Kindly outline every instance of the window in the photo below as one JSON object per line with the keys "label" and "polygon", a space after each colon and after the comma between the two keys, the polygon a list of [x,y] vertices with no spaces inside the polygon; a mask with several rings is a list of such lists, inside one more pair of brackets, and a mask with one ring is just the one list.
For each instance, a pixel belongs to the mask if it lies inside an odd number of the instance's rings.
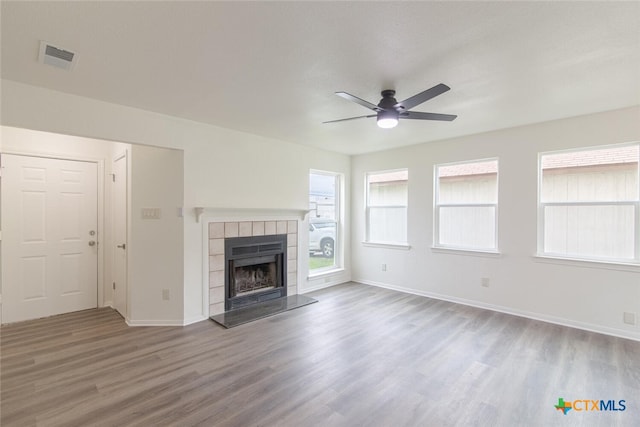
{"label": "window", "polygon": [[636,263],[640,262],[639,249],[640,194],[638,164],[640,144],[634,144],[573,151],[540,154],[539,193],[539,232],[538,253],[542,255],[578,259]]}
{"label": "window", "polygon": [[408,189],[408,169],[368,173],[366,178],[367,190],[366,210],[367,236],[366,240],[373,243],[406,244],[407,240],[407,211]]}
{"label": "window", "polygon": [[340,175],[335,173],[312,171],[309,178],[309,269],[312,274],[338,267],[336,251],[340,246]]}
{"label": "window", "polygon": [[444,248],[484,251],[497,251],[497,212],[498,190],[498,159],[451,164],[435,165],[435,203],[434,246]]}

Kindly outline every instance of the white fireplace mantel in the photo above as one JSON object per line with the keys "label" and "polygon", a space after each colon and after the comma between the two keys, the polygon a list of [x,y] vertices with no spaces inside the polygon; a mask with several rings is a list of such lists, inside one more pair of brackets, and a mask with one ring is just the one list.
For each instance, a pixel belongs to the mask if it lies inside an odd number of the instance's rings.
{"label": "white fireplace mantel", "polygon": [[310,210],[296,209],[266,208],[230,208],[208,207],[195,207],[196,222],[200,223],[203,216],[220,219],[240,220],[245,219],[257,220],[262,219],[294,219],[304,220]]}

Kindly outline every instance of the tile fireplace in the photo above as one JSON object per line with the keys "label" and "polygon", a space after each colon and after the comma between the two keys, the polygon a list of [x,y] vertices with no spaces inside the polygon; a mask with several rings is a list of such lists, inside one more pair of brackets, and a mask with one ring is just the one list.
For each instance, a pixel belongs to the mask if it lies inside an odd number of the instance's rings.
{"label": "tile fireplace", "polygon": [[214,315],[258,301],[297,294],[298,232],[298,220],[286,220],[234,221],[206,222],[208,234],[209,294],[209,316]]}

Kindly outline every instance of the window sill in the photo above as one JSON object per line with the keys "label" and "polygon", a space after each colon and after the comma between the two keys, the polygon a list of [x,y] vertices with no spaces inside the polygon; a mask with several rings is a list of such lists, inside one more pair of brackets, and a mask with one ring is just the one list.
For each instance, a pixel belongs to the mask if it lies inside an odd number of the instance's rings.
{"label": "window sill", "polygon": [[431,247],[432,252],[437,253],[450,254],[470,256],[475,256],[496,258],[501,257],[502,254],[497,250],[463,249],[443,247]]}
{"label": "window sill", "polygon": [[640,264],[632,263],[598,260],[579,259],[575,258],[564,257],[545,255],[534,255],[533,257],[534,261],[544,263],[591,268],[597,268],[622,271],[640,272]]}
{"label": "window sill", "polygon": [[309,272],[307,279],[310,280],[316,280],[316,279],[337,274],[342,273],[346,270],[345,269],[341,267],[337,267],[335,268],[327,269],[323,269],[319,271],[313,273]]}
{"label": "window sill", "polygon": [[368,247],[384,248],[391,249],[406,250],[410,250],[411,246],[407,244],[399,243],[389,243],[373,242],[369,242],[363,241],[362,244],[363,246]]}

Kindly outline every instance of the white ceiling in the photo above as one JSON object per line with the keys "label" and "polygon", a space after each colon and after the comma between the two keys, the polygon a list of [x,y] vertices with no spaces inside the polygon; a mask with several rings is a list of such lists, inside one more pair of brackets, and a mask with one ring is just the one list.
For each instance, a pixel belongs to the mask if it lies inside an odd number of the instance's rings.
{"label": "white ceiling", "polygon": [[[182,2],[116,2],[21,2],[1,1],[2,78],[320,148],[350,154],[356,154],[635,105],[640,105],[640,2]],[[377,104],[382,89],[396,89],[398,101],[440,83],[446,83],[452,90],[417,107],[413,110],[459,115],[455,122],[403,121],[393,130],[378,129],[373,118],[330,124],[323,121],[369,114],[369,110],[332,94],[342,90]],[[40,39],[77,54],[76,68],[69,73],[37,62]]]}

